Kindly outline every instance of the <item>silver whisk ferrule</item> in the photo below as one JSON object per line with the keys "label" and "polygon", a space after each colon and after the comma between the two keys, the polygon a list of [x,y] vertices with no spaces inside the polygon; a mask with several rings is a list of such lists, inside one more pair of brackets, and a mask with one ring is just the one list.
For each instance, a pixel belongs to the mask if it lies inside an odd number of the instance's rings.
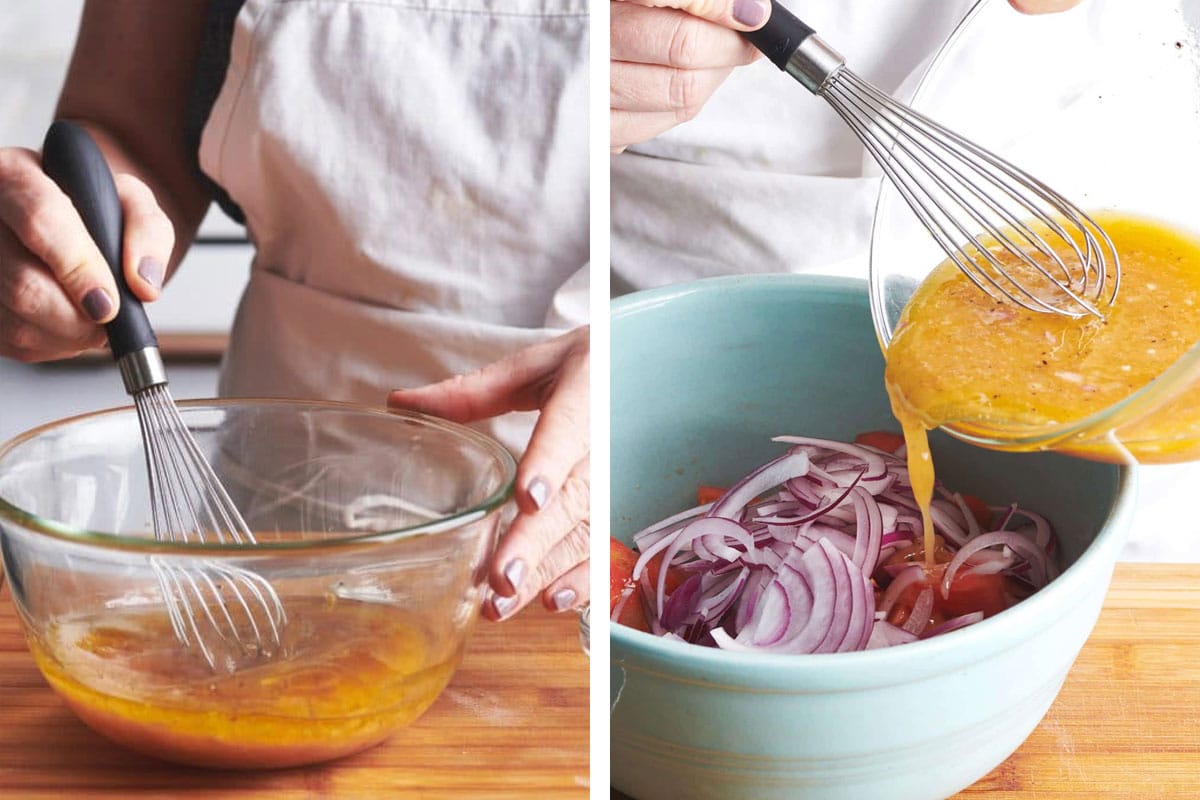
{"label": "silver whisk ferrule", "polygon": [[164,362],[158,347],[146,347],[124,355],[116,361],[127,393],[131,395],[135,395],[154,386],[168,383]]}
{"label": "silver whisk ferrule", "polygon": [[815,94],[820,94],[825,88],[828,82],[844,65],[845,61],[841,54],[836,51],[816,35],[810,35],[802,41],[785,65],[784,70]]}

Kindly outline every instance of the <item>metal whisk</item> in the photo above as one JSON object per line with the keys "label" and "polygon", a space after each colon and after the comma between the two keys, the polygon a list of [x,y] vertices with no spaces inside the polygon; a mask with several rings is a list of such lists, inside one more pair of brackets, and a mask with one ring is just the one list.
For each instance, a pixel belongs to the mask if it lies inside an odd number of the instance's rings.
{"label": "metal whisk", "polygon": [[[167,385],[167,376],[155,336],[142,305],[126,285],[122,270],[123,213],[107,163],[89,135],[74,123],[60,121],[51,126],[43,147],[43,168],[73,202],[115,276],[121,301],[117,317],[105,328],[126,389],[134,400],[145,452],[155,539],[166,541],[254,544],[255,538],[226,491],[178,411]],[[279,649],[286,615],[277,591],[259,574],[214,560],[154,555],[151,560],[175,635],[185,646],[197,648],[211,668],[232,670],[246,657],[268,656]]]}
{"label": "metal whisk", "polygon": [[814,34],[814,30],[773,1],[771,17],[763,28],[744,36],[782,70],[829,103],[853,131],[942,250],[974,284],[996,300],[1007,299],[1033,311],[1058,313],[1074,317],[1088,315],[1103,316],[1103,308],[1114,301],[1120,284],[1120,260],[1109,237],[1088,215],[1042,182],[990,152],[897,101],[846,68],[844,58]]}

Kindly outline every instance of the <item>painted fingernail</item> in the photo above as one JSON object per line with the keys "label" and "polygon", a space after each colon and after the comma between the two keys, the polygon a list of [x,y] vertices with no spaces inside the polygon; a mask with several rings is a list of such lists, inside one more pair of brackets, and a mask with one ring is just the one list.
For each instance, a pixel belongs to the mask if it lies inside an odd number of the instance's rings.
{"label": "painted fingernail", "polygon": [[161,287],[165,273],[165,268],[161,261],[151,256],[147,256],[142,258],[138,265],[138,273],[141,278],[156,289]]}
{"label": "painted fingernail", "polygon": [[507,597],[494,595],[492,600],[493,606],[498,616],[502,618],[507,616],[512,612],[516,605],[518,600],[516,596]]}
{"label": "painted fingernail", "polygon": [[735,0],[732,11],[735,20],[744,25],[751,26],[758,26],[766,20],[769,10],[766,0]]}
{"label": "painted fingernail", "polygon": [[98,322],[106,318],[113,308],[112,300],[102,288],[94,288],[85,295],[82,300],[83,309],[92,320]]}
{"label": "painted fingernail", "polygon": [[527,487],[527,491],[536,508],[540,510],[544,508],[549,498],[549,486],[543,477],[536,477],[530,481]]}
{"label": "painted fingernail", "polygon": [[564,588],[559,590],[552,595],[552,600],[556,611],[564,611],[573,608],[576,602],[577,594],[572,588]]}
{"label": "painted fingernail", "polygon": [[519,593],[521,584],[526,572],[526,566],[523,560],[519,558],[514,558],[507,563],[502,571],[504,576],[511,586],[513,594]]}

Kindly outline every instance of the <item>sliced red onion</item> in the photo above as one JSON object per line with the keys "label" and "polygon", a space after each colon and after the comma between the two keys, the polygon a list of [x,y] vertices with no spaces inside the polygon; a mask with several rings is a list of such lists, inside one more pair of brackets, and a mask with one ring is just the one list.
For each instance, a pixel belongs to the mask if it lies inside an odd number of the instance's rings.
{"label": "sliced red onion", "polygon": [[908,587],[926,580],[926,575],[923,566],[916,564],[906,566],[898,572],[880,598],[876,611],[886,613],[890,612],[895,603]]}
{"label": "sliced red onion", "polygon": [[976,623],[984,619],[985,614],[981,611],[977,611],[951,618],[937,625],[930,627],[923,632],[919,638],[926,639],[968,626]]}
{"label": "sliced red onion", "polygon": [[614,606],[609,619],[614,622],[618,621],[626,605],[636,594],[636,584],[629,584],[622,589],[617,602]]}
{"label": "sliced red onion", "polygon": [[866,463],[866,469],[865,478],[882,478],[887,472],[885,458],[876,451],[865,448],[861,445],[807,437],[789,436],[776,436],[773,441],[811,447],[819,450],[824,449],[842,452],[859,458]]}
{"label": "sliced red onion", "polygon": [[644,529],[633,535],[632,539],[636,547],[640,552],[645,551],[647,547],[657,542],[668,529],[680,527],[689,520],[706,512],[712,507],[713,503],[706,503],[671,516]]}
{"label": "sliced red onion", "polygon": [[[921,564],[880,564],[897,546],[911,546],[922,529],[903,458],[870,447],[802,437],[778,437],[790,451],[744,477],[713,504],[699,506],[650,526],[634,537],[641,552],[634,571],[638,590],[625,593],[613,614],[616,619],[625,602],[643,602],[653,631],[689,642],[729,649],[790,653],[838,652],[905,643],[977,622],[972,613],[930,627],[935,593]],[[932,513],[935,529],[956,553],[945,569],[945,587],[957,573],[1000,572],[1039,587],[1054,576],[1052,532],[1044,518],[1013,507],[1003,515],[1001,530],[984,533],[962,497],[939,486]],[[924,583],[904,627],[893,626],[885,619],[905,590]],[[685,579],[669,596],[666,591],[667,570],[683,570]],[[644,568],[659,553],[665,566],[652,584]],[[870,575],[877,574],[885,587],[877,602]],[[1018,530],[1003,530],[1019,518],[1025,526]]]}
{"label": "sliced red onion", "polygon": [[953,492],[948,494],[950,498],[958,509],[967,529],[967,538],[973,538],[984,532],[974,514],[967,505],[961,493]]}
{"label": "sliced red onion", "polygon": [[879,620],[874,622],[865,650],[891,646],[916,641],[918,637],[884,620]]}
{"label": "sliced red onion", "polygon": [[[735,557],[744,557],[756,548],[754,542],[748,531],[742,526],[732,520],[716,517],[705,516],[690,522],[675,535],[664,550],[663,566],[658,576],[656,607],[658,618],[662,617],[665,598],[665,587],[668,571],[666,567],[674,562],[675,557],[686,547],[702,536],[725,537],[732,539],[746,548],[743,552],[732,551]],[[633,575],[635,579],[639,577],[648,560],[644,553],[635,564]]]}
{"label": "sliced red onion", "polygon": [[943,575],[942,588],[943,597],[948,596],[949,587],[960,567],[974,554],[989,547],[1004,546],[1009,548],[1029,564],[1033,572],[1030,578],[1035,587],[1042,587],[1057,575],[1057,570],[1043,549],[1031,540],[1018,533],[1010,531],[997,531],[983,534],[973,539],[961,548],[948,564]]}
{"label": "sliced red onion", "polygon": [[909,617],[900,627],[907,632],[919,636],[928,625],[930,616],[932,612],[934,603],[934,593],[932,588],[926,587],[919,593]]}
{"label": "sliced red onion", "polygon": [[708,516],[735,518],[750,501],[772,488],[796,476],[806,474],[810,466],[810,460],[807,454],[790,452],[754,471],[730,488],[707,512]]}
{"label": "sliced red onion", "polygon": [[879,556],[883,532],[883,518],[874,496],[861,487],[852,487],[850,496],[857,518],[856,546],[853,555],[853,561],[866,576],[874,572]]}

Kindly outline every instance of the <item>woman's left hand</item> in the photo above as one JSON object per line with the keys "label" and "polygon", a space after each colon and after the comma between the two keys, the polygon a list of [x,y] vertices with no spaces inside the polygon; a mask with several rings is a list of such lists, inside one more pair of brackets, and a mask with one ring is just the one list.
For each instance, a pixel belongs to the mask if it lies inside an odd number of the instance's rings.
{"label": "woman's left hand", "polygon": [[534,345],[474,372],[415,389],[394,390],[387,398],[388,407],[416,410],[459,422],[469,422],[513,411],[541,410],[516,475],[517,515],[499,544],[488,573],[493,594],[482,612],[495,621],[511,616],[540,594],[543,605],[550,610],[561,611],[582,606],[589,601],[590,494],[589,489],[590,438],[589,433],[589,328],[585,325],[548,342]]}

